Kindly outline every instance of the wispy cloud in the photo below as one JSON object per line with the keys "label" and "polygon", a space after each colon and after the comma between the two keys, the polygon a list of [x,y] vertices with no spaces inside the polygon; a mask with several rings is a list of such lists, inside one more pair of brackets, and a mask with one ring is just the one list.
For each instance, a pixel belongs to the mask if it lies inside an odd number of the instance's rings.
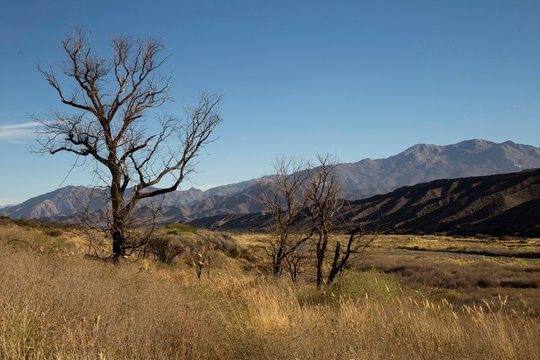
{"label": "wispy cloud", "polygon": [[12,143],[22,143],[31,138],[35,136],[37,127],[41,126],[41,123],[36,121],[27,122],[16,124],[0,125],[0,141]]}
{"label": "wispy cloud", "polygon": [[[0,198],[0,209],[10,206],[18,204],[22,202],[21,199],[9,198]],[[0,211],[0,215],[2,215],[1,213],[1,209]]]}

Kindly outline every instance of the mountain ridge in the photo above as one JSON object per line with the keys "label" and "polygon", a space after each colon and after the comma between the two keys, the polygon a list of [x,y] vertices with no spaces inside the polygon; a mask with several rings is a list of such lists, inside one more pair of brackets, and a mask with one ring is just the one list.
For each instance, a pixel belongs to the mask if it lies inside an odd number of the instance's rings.
{"label": "mountain ridge", "polygon": [[[380,159],[364,159],[351,163],[340,163],[337,167],[337,175],[344,185],[344,198],[351,200],[364,199],[374,195],[387,193],[401,187],[438,179],[447,179],[471,176],[491,175],[519,171],[529,168],[540,168],[540,148],[529,145],[517,144],[511,141],[496,143],[485,140],[473,139],[449,145],[416,144],[395,155]],[[173,212],[172,208],[179,207],[177,221],[190,221],[202,217],[240,213],[252,213],[260,211],[263,206],[260,197],[271,176],[270,175],[233,184],[219,186],[203,191],[193,188],[187,190],[172,192],[153,200],[157,206],[167,208],[169,212]],[[15,218],[39,218],[62,219],[72,217],[86,207],[93,211],[97,211],[105,207],[108,199],[106,189],[69,186],[28,200],[18,205],[6,207],[1,212]]]}
{"label": "mountain ridge", "polygon": [[[341,214],[343,221],[336,227],[344,231],[352,224],[361,225],[368,229],[386,233],[409,234],[440,233],[452,235],[464,235],[487,234],[497,236],[507,235],[518,236],[540,236],[540,189],[540,169],[512,173],[451,179],[442,179],[399,188],[387,194],[375,195],[369,198],[346,203]],[[215,216],[197,219],[189,223],[195,226],[214,230],[235,231],[252,231],[263,230],[271,221],[271,216],[260,213]]]}

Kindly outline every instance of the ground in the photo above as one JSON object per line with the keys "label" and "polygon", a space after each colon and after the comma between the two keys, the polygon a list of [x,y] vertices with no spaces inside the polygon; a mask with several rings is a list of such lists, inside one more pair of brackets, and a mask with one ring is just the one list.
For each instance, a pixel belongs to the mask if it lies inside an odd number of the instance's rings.
{"label": "ground", "polygon": [[[538,286],[539,260],[535,257],[538,239],[490,239],[435,237],[380,236],[364,256],[358,258],[336,284],[316,289],[308,268],[296,284],[284,276],[277,279],[262,273],[264,259],[255,245],[264,241],[266,234],[216,234],[178,227],[159,229],[164,236],[193,239],[198,235],[219,245],[213,256],[209,273],[207,268],[197,280],[192,262],[193,253],[178,257],[171,265],[164,265],[148,258],[114,264],[83,257],[87,249],[85,236],[81,229],[13,221],[2,219],[0,230],[0,359],[85,359],[89,358],[108,359],[387,359],[537,359],[540,354],[540,323],[538,315]],[[499,256],[478,255],[479,251],[502,252]],[[509,251],[526,256],[522,258],[511,256]]]}

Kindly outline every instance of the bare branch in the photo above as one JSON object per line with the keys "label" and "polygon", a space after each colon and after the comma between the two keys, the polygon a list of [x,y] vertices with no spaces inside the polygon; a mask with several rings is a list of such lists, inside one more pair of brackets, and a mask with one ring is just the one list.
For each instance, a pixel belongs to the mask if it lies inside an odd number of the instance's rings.
{"label": "bare branch", "polygon": [[276,159],[274,163],[275,174],[271,179],[270,189],[263,193],[262,198],[267,212],[271,214],[273,219],[271,232],[273,233],[273,237],[269,239],[268,248],[268,252],[272,260],[272,273],[275,275],[280,275],[282,270],[283,262],[306,242],[311,238],[314,230],[310,227],[306,228],[302,227],[299,223],[307,203],[308,199],[305,189],[306,182],[309,175],[308,165],[305,161],[292,158],[281,157]]}

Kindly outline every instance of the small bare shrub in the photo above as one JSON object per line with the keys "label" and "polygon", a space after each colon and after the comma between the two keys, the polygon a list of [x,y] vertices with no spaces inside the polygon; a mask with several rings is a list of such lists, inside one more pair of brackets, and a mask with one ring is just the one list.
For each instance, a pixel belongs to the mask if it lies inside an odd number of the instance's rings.
{"label": "small bare shrub", "polygon": [[215,246],[214,244],[206,242],[198,245],[195,249],[192,249],[193,254],[191,264],[195,267],[195,271],[198,279],[200,279],[202,275],[204,267],[205,269],[206,267],[208,275],[210,274],[210,269],[212,261],[213,253]]}
{"label": "small bare shrub", "polygon": [[312,249],[310,245],[311,244],[303,243],[285,256],[285,267],[292,281],[295,282],[298,278],[299,275],[305,271],[306,267],[311,261],[313,258]]}

